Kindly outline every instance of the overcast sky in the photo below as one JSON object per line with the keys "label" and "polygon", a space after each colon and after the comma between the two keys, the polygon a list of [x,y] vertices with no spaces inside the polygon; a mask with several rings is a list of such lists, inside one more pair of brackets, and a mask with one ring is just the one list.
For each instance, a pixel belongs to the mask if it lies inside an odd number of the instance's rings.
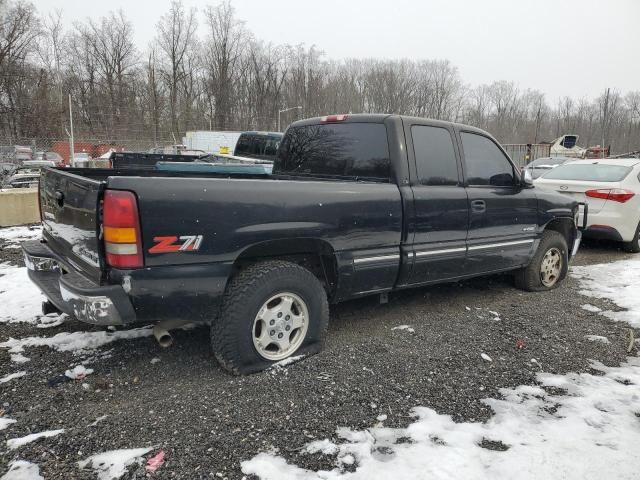
{"label": "overcast sky", "polygon": [[[237,15],[257,38],[274,43],[317,45],[330,58],[360,57],[427,59],[449,59],[458,67],[464,81],[473,85],[500,80],[513,80],[523,89],[530,88],[544,92],[550,102],[567,95],[577,98],[598,96],[607,86],[623,92],[640,89],[640,0],[356,0],[323,0],[319,1],[289,0],[233,0]],[[34,0],[37,7],[43,14],[61,8],[65,23],[70,26],[75,21],[103,16],[111,10],[122,9],[135,27],[137,48],[144,49],[155,34],[155,25],[162,14],[169,9],[170,0]],[[200,8],[218,1],[184,0],[186,6]],[[200,14],[201,27],[205,20]]]}

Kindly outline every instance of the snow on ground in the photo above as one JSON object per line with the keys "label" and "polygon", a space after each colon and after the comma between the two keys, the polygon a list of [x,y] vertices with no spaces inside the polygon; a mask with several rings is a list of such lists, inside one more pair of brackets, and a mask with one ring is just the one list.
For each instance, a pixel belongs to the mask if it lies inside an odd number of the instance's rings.
{"label": "snow on ground", "polygon": [[614,320],[627,322],[634,327],[640,327],[640,260],[630,259],[606,264],[572,267],[572,276],[580,280],[582,289],[580,293],[584,295],[602,299],[608,299],[620,307],[629,310],[621,312],[607,311],[601,313]]}
{"label": "snow on ground", "polygon": [[16,420],[4,417],[0,417],[0,430],[4,430],[5,429],[10,425],[17,422]]}
{"label": "snow on ground", "polygon": [[0,479],[1,480],[45,480],[40,474],[38,465],[22,460],[17,460],[9,463],[9,470]]}
{"label": "snow on ground", "polygon": [[[566,375],[538,373],[539,386],[522,386],[501,390],[502,399],[485,399],[495,414],[485,423],[455,423],[452,418],[425,407],[416,407],[412,413],[417,419],[406,428],[385,428],[379,425],[360,431],[338,426],[334,439],[316,440],[302,450],[308,454],[335,455],[334,468],[329,471],[313,472],[288,463],[275,452],[263,452],[241,464],[243,474],[255,474],[262,480],[309,480],[356,479],[379,480],[391,478],[491,480],[560,478],[565,479],[638,479],[640,464],[640,451],[637,447],[640,441],[640,357],[629,357],[626,363],[618,367],[607,367],[597,361],[590,365],[602,375],[570,373]],[[640,280],[640,260],[628,260],[609,264],[574,268],[574,275],[580,280],[583,294],[612,301],[629,311],[605,312],[606,316],[640,326],[640,296],[637,291]]]}
{"label": "snow on ground", "polygon": [[95,371],[92,369],[88,369],[82,365],[78,365],[72,369],[66,370],[65,375],[67,377],[74,380],[80,380],[84,379],[88,375],[89,375]]}
{"label": "snow on ground", "polygon": [[595,313],[603,311],[598,307],[590,304],[585,304],[580,307],[586,311]]}
{"label": "snow on ground", "polygon": [[27,226],[19,226],[15,227],[4,228],[0,229],[0,240],[3,240],[11,244],[17,244],[23,241],[37,239],[42,236],[42,230],[41,226],[25,227]]}
{"label": "snow on ground", "polygon": [[585,338],[590,341],[598,342],[606,344],[610,344],[610,342],[608,338],[604,336],[594,335],[586,335]]}
{"label": "snow on ground", "polygon": [[4,377],[0,378],[0,384],[8,382],[14,379],[19,378],[27,374],[27,372],[25,371],[20,371],[10,374],[9,374]]}
{"label": "snow on ground", "polygon": [[41,303],[45,298],[37,287],[29,280],[26,268],[14,266],[7,263],[0,263],[0,323],[7,322],[16,322],[37,323],[38,318],[41,314]]}
{"label": "snow on ground", "polygon": [[142,461],[141,457],[152,450],[151,446],[150,448],[124,449],[109,451],[99,454],[94,455],[82,461],[78,462],[79,467],[82,469],[89,467],[95,471],[99,480],[111,480],[119,478],[125,474],[128,466]]}
{"label": "snow on ground", "polygon": [[17,363],[25,363],[30,361],[30,358],[27,357],[19,353],[17,354],[10,354],[10,358],[12,362]]}
{"label": "snow on ground", "polygon": [[69,317],[65,314],[60,314],[52,313],[44,316],[40,316],[36,325],[37,328],[41,329],[52,328],[60,325],[64,323]]}
{"label": "snow on ground", "polygon": [[410,333],[415,333],[415,329],[413,328],[409,325],[399,325],[401,326],[397,326],[390,329],[393,331],[394,330],[404,330]]}
{"label": "snow on ground", "polygon": [[0,348],[5,348],[9,349],[9,353],[18,354],[23,352],[25,348],[43,346],[47,346],[55,350],[62,351],[68,351],[76,353],[86,353],[102,346],[118,340],[127,340],[150,336],[152,335],[152,327],[142,327],[131,329],[112,332],[104,331],[87,332],[83,331],[69,332],[62,332],[50,337],[29,337],[17,339],[11,338],[8,340],[0,343]]}
{"label": "snow on ground", "polygon": [[9,439],[6,443],[8,448],[13,450],[32,442],[36,441],[42,438],[47,438],[56,436],[63,433],[65,429],[59,429],[57,430],[53,430],[36,433],[17,438]]}

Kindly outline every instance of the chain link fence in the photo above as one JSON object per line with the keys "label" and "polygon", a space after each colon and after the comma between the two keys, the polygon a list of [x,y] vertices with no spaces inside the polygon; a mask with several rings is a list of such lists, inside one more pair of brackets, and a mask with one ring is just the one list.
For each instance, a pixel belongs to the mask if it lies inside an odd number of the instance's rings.
{"label": "chain link fence", "polygon": [[[18,137],[0,136],[0,163],[19,163],[26,160],[49,160],[69,162],[70,158],[70,138],[59,137],[55,138],[29,137]],[[173,146],[177,143],[171,138],[153,140],[141,138],[120,138],[107,140],[103,138],[79,137],[74,138],[74,154],[81,154],[93,158],[97,158],[112,151],[148,152],[160,148]],[[177,142],[181,143],[182,139]]]}

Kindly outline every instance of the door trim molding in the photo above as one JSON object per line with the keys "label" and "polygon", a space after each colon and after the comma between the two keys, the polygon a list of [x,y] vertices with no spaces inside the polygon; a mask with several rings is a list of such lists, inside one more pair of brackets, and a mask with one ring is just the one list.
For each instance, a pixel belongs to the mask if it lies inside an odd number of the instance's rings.
{"label": "door trim molding", "polygon": [[469,246],[466,250],[471,251],[486,249],[503,247],[510,246],[520,245],[533,243],[536,239],[528,239],[524,240],[520,240],[507,242],[503,242],[490,244],[485,244]]}
{"label": "door trim molding", "polygon": [[458,247],[456,248],[441,249],[435,250],[430,250],[416,251],[414,256],[418,257],[436,255],[442,254],[453,253],[466,252],[467,248],[465,247]]}
{"label": "door trim molding", "polygon": [[374,263],[383,261],[392,260],[400,260],[400,254],[392,254],[390,255],[380,255],[368,257],[358,257],[353,259],[353,263],[356,264]]}

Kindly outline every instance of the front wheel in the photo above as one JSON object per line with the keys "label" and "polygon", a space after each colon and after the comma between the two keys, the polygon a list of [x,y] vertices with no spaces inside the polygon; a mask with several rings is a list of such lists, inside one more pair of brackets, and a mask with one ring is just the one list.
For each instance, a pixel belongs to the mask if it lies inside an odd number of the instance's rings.
{"label": "front wheel", "polygon": [[563,235],[555,231],[545,231],[536,252],[528,266],[516,272],[514,276],[516,286],[527,291],[545,291],[553,289],[559,286],[566,276],[568,271],[568,250],[566,240]]}
{"label": "front wheel", "polygon": [[213,351],[220,364],[227,370],[236,375],[247,374],[262,370],[276,362],[298,355],[317,353],[320,349],[327,329],[329,314],[326,294],[320,281],[308,270],[291,262],[273,260],[254,264],[243,270],[230,281],[224,296],[220,314],[211,327],[211,338]]}

